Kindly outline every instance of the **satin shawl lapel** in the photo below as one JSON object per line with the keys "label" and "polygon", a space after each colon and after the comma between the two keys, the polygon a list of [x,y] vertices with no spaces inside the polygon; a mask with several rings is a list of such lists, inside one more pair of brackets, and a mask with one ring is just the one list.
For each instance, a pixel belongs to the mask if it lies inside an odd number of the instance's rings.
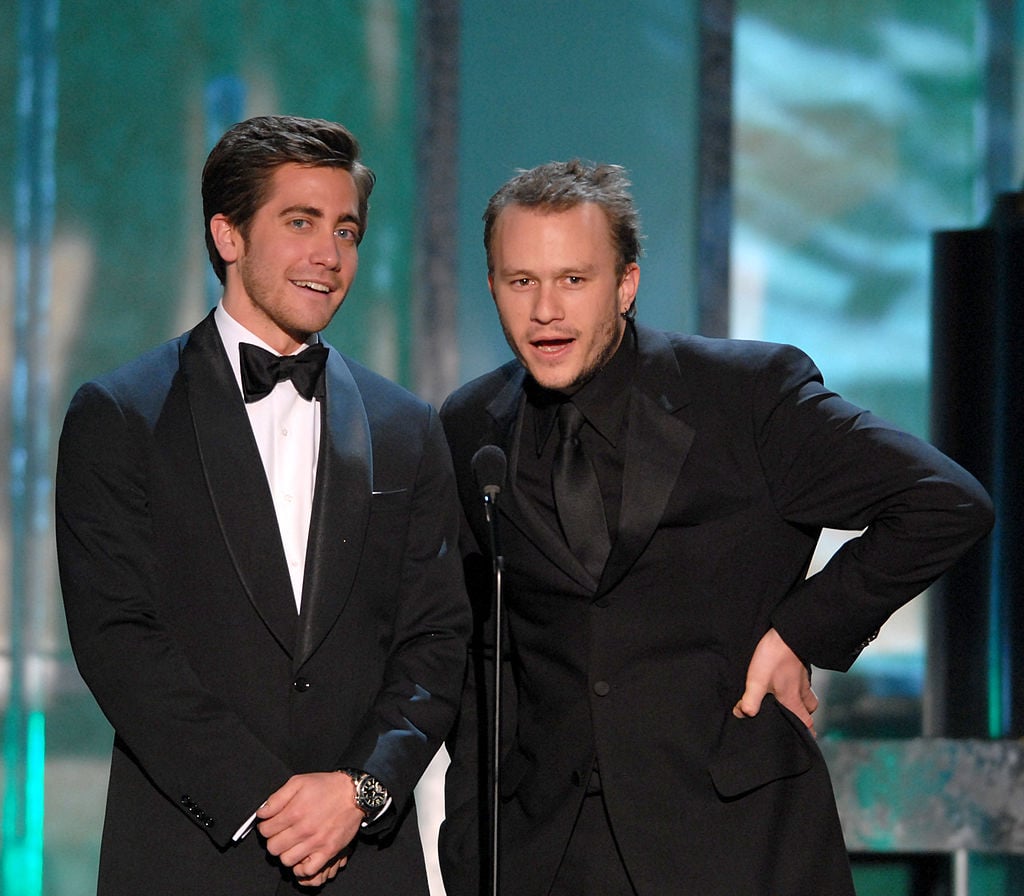
{"label": "satin shawl lapel", "polygon": [[181,351],[181,362],[203,473],[232,562],[253,606],[279,643],[290,655],[294,644],[297,620],[294,599],[268,483],[240,393],[211,314],[191,331]]}
{"label": "satin shawl lapel", "polygon": [[373,477],[370,430],[361,394],[345,361],[333,348],[328,357],[326,372],[327,386],[319,457],[310,528],[295,666],[299,667],[316,649],[337,619],[349,597],[364,547],[368,525]]}
{"label": "satin shawl lapel", "polygon": [[508,482],[511,486],[503,491],[498,503],[499,513],[506,518],[556,566],[567,574],[585,589],[592,591],[597,587],[597,581],[569,549],[562,535],[519,492],[515,485],[522,439],[521,432],[522,428],[525,370],[521,370],[510,379],[487,408],[495,423],[495,443],[502,447],[509,459]]}
{"label": "satin shawl lapel", "polygon": [[639,359],[631,398],[618,536],[613,546],[601,579],[600,591],[606,591],[622,579],[648,544],[663,516],[670,495],[678,479],[695,435],[694,429],[674,414],[689,401],[685,393],[686,387],[671,345],[661,332],[640,327],[638,331]]}

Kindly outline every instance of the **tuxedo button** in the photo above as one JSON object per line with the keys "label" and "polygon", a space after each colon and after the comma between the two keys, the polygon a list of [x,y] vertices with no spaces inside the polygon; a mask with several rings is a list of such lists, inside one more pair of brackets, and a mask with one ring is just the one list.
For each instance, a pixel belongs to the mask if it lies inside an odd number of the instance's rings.
{"label": "tuxedo button", "polygon": [[583,782],[583,778],[579,771],[573,770],[571,778],[573,786],[577,787],[581,786]]}
{"label": "tuxedo button", "polygon": [[294,690],[298,692],[303,692],[307,690],[311,687],[311,683],[305,677],[298,677],[293,683]]}
{"label": "tuxedo button", "polygon": [[610,602],[607,597],[601,597],[594,602],[595,606],[599,608],[607,608]]}
{"label": "tuxedo button", "polygon": [[595,694],[602,697],[608,695],[611,689],[609,683],[605,681],[596,681],[593,686],[593,690]]}

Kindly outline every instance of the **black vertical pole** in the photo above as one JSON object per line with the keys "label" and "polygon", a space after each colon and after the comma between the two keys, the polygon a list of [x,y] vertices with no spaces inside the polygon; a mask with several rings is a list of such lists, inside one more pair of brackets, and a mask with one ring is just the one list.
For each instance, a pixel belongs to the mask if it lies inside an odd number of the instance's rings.
{"label": "black vertical pole", "polygon": [[1021,391],[1024,387],[1024,356],[1014,344],[1020,338],[1024,304],[1024,193],[1005,193],[998,198],[988,223],[974,230],[940,232],[933,235],[932,438],[939,447],[974,473],[990,491],[996,506],[996,527],[991,537],[978,546],[939,582],[933,595],[929,625],[929,675],[925,715],[926,735],[957,737],[1003,737],[1024,735],[1024,598],[1021,577],[1021,543],[1024,520],[1018,431],[1024,421]]}

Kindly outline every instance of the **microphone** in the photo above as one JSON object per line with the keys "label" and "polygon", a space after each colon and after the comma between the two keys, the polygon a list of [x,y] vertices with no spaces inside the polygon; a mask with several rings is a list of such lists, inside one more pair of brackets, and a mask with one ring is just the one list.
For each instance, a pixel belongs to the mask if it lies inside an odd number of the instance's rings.
{"label": "microphone", "polygon": [[491,896],[499,896],[499,825],[503,674],[502,669],[504,634],[503,586],[502,577],[504,563],[499,546],[496,502],[507,474],[507,458],[502,448],[489,444],[480,448],[471,459],[471,467],[483,498],[491,550],[494,597],[494,667],[491,685],[493,692],[493,708],[491,752],[491,811],[490,816],[491,862]]}
{"label": "microphone", "polygon": [[495,503],[505,479],[507,470],[507,462],[506,455],[500,447],[492,444],[488,444],[480,448],[474,455],[471,461],[471,466],[478,486],[483,494],[485,503],[491,504]]}
{"label": "microphone", "polygon": [[496,512],[496,501],[506,477],[507,461],[504,451],[496,445],[488,444],[477,450],[470,463],[478,486],[483,496],[485,515],[488,526],[492,561],[496,573],[502,564]]}

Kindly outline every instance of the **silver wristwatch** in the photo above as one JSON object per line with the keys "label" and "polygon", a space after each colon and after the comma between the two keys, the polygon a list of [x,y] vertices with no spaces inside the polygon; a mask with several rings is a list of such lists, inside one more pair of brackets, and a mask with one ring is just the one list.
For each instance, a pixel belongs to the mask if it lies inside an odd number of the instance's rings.
{"label": "silver wristwatch", "polygon": [[372,820],[386,807],[389,797],[388,789],[374,777],[363,771],[351,768],[339,769],[351,778],[355,786],[355,801],[367,820]]}

